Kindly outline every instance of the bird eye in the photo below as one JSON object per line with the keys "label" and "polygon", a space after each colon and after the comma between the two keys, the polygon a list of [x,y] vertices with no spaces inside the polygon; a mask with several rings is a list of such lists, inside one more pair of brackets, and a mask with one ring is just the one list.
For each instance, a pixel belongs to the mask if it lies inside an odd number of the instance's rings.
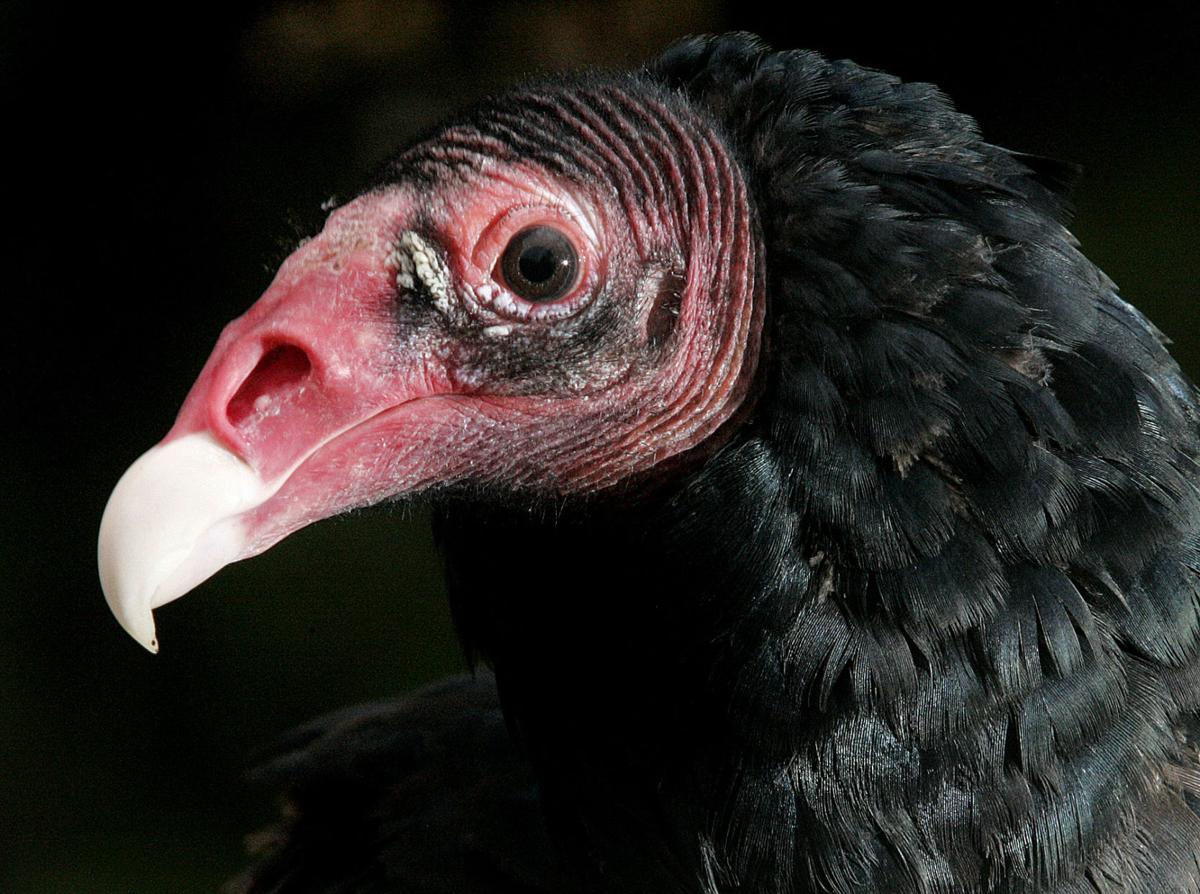
{"label": "bird eye", "polygon": [[568,237],[561,231],[549,226],[540,225],[528,227],[518,232],[509,242],[500,259],[500,270],[505,284],[517,296],[529,302],[542,303],[554,301],[566,295],[575,284],[579,265],[577,252]]}

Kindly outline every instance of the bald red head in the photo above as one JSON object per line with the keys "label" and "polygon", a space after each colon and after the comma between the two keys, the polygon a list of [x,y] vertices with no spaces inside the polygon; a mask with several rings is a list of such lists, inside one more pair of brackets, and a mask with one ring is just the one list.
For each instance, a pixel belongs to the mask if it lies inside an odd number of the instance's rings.
{"label": "bald red head", "polygon": [[154,645],[150,609],[178,596],[230,561],[254,555],[313,520],[387,498],[453,484],[486,485],[500,494],[594,492],[640,475],[707,440],[742,403],[755,369],[762,309],[760,251],[745,185],[724,144],[707,119],[643,84],[635,101],[620,84],[528,88],[495,101],[397,157],[385,182],[334,212],[321,233],[288,257],[262,299],[227,327],[165,440],[126,474],[110,502],[101,531],[100,558],[106,593],[120,620],[145,644]]}

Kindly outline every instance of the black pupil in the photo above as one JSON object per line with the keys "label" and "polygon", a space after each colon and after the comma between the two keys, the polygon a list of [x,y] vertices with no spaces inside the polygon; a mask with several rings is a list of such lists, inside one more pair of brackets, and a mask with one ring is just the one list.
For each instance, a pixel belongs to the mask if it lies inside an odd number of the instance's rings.
{"label": "black pupil", "polygon": [[533,226],[518,232],[507,245],[501,260],[501,268],[505,282],[514,293],[525,300],[537,302],[553,301],[564,296],[574,284],[578,260],[572,242],[560,231],[550,226]]}
{"label": "black pupil", "polygon": [[549,247],[542,245],[532,245],[521,252],[518,263],[520,272],[523,278],[531,283],[543,283],[555,275],[560,264],[561,260]]}

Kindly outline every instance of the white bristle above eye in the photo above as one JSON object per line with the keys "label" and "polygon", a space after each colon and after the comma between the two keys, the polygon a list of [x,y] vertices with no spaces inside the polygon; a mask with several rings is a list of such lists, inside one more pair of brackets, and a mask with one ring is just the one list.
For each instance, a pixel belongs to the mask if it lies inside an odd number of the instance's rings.
{"label": "white bristle above eye", "polygon": [[454,312],[452,283],[450,272],[439,252],[415,231],[406,231],[401,234],[389,259],[396,268],[396,284],[402,289],[410,291],[419,288],[426,290],[437,308],[445,314],[450,315]]}

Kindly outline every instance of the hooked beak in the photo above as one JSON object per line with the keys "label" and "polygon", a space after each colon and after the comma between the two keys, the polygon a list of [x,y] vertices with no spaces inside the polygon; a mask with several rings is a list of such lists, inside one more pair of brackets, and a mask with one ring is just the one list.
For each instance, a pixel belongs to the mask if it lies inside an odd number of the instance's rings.
{"label": "hooked beak", "polygon": [[275,491],[248,464],[206,432],[195,432],[156,446],[139,458],[120,479],[105,509],[100,528],[98,558],[101,582],[108,604],[123,628],[152,653],[158,651],[152,610],[185,594],[224,566],[242,557],[249,536],[242,513],[262,505]]}
{"label": "hooked beak", "polygon": [[408,213],[407,200],[398,192],[368,194],[334,213],[322,233],[286,260],[269,289],[247,313],[226,328],[166,438],[130,466],[113,491],[101,521],[98,550],[101,583],[110,608],[125,630],[152,653],[159,649],[152,610],[183,595],[229,563],[261,553],[292,532],[316,520],[454,476],[454,458],[445,449],[450,385],[433,352],[422,348],[421,332],[400,332],[396,311],[394,224]]}

